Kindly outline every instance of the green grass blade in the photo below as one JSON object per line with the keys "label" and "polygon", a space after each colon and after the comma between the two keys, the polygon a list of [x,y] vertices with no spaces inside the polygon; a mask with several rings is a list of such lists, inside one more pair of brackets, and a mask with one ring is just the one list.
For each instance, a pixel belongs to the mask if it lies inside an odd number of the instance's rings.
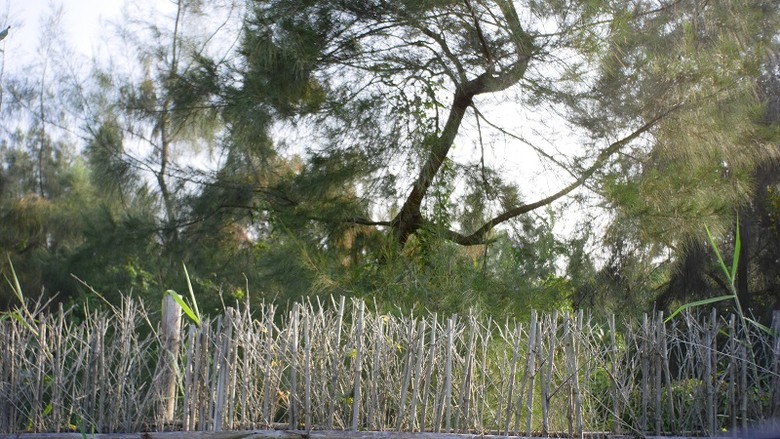
{"label": "green grass blade", "polygon": [[181,308],[185,314],[196,326],[200,327],[201,323],[199,316],[196,314],[184,300],[182,296],[172,290],[167,290],[164,295],[170,296]]}
{"label": "green grass blade", "polygon": [[13,280],[13,284],[6,278],[14,293],[20,302],[23,307],[25,304],[21,286],[19,282],[18,277],[15,271],[14,267],[10,258],[10,256],[7,256]]}
{"label": "green grass blade", "polygon": [[[191,300],[193,305],[194,311],[198,318],[198,322],[200,321],[200,314],[197,303],[195,299],[194,293],[190,278],[185,264],[182,264],[184,270],[188,288]],[[198,327],[200,324],[198,323]]]}
{"label": "green grass blade", "polygon": [[39,336],[38,331],[32,326],[23,318],[19,312],[15,311],[14,311],[9,314],[13,319],[17,321],[25,327],[33,334],[37,337]]}
{"label": "green grass blade", "polygon": [[744,317],[745,321],[749,322],[760,329],[762,331],[771,336],[776,337],[780,336],[780,334],[778,334],[770,328],[754,320],[747,317]]}
{"label": "green grass blade", "polygon": [[739,218],[737,217],[736,225],[735,240],[735,246],[731,270],[731,280],[736,279],[736,275],[738,264],[741,248],[741,243],[739,223]]}
{"label": "green grass blade", "polygon": [[723,259],[716,243],[707,225],[705,223],[705,229],[707,233],[710,243],[716,254],[720,265],[731,285],[734,285],[734,280],[728,268]]}
{"label": "green grass blade", "polygon": [[693,307],[705,305],[722,301],[727,300],[734,299],[734,295],[725,295],[716,297],[704,299],[684,304],[679,307],[663,321],[666,323],[678,314],[687,309]]}

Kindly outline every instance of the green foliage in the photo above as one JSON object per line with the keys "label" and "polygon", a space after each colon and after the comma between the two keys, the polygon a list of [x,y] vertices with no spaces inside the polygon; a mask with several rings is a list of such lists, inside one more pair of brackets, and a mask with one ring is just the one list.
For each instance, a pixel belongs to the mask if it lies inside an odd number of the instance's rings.
{"label": "green foliage", "polygon": [[[717,7],[690,2],[659,9],[653,2],[452,0],[381,2],[316,0],[249,2],[235,49],[226,53],[205,30],[220,5],[181,0],[169,22],[129,20],[122,29],[131,64],[97,69],[86,80],[31,69],[39,81],[2,77],[14,100],[4,110],[0,147],[0,251],[12,257],[17,271],[2,270],[28,291],[60,293],[60,300],[119,302],[125,293],[156,303],[162,290],[186,304],[174,291],[190,290],[192,320],[221,308],[226,300],[276,300],[283,303],[303,296],[341,294],[374,299],[380,308],[464,313],[470,309],[500,317],[525,316],[530,311],[587,307],[605,313],[662,306],[715,304],[715,299],[752,297],[770,309],[778,281],[777,184],[771,164],[777,157],[777,68],[764,54],[775,51],[776,6],[735,1]],[[709,251],[725,266],[712,235],[709,250],[699,224],[707,223],[716,235],[733,227],[735,210],[745,219],[746,240],[730,243],[735,255],[722,283]],[[522,180],[497,151],[503,146],[564,176],[550,194],[540,194],[543,184]],[[569,208],[596,205],[606,210],[607,220],[593,215],[574,225]],[[580,188],[566,207],[551,203]],[[556,223],[577,231],[563,238]],[[520,119],[492,117],[499,113],[526,115]],[[56,125],[80,131],[77,138]],[[585,202],[594,191],[604,198]],[[4,307],[16,298],[5,292]],[[80,114],[78,122],[61,115]],[[199,292],[199,310],[191,291]]]}

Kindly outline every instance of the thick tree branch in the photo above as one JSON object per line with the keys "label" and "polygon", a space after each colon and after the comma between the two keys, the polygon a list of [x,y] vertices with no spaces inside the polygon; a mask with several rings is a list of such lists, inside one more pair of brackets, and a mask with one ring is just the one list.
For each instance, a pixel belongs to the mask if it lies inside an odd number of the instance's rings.
{"label": "thick tree branch", "polygon": [[404,204],[396,217],[391,221],[401,246],[423,223],[421,208],[422,202],[448,154],[458,133],[467,108],[472,105],[473,99],[477,95],[496,92],[504,90],[519,82],[524,76],[531,56],[522,56],[512,67],[504,72],[497,74],[489,70],[459,87],[454,96],[447,121],[439,137],[432,142],[431,150]]}
{"label": "thick tree branch", "polygon": [[594,163],[582,173],[582,175],[573,182],[551,195],[531,203],[520,205],[507,210],[488,221],[478,229],[469,235],[465,235],[451,230],[447,232],[447,237],[454,242],[463,245],[476,245],[484,243],[487,235],[495,226],[506,221],[544,206],[548,205],[566,195],[585,183],[595,172],[604,166],[609,159],[627,144],[652,128],[660,121],[679,107],[675,107],[658,115],[622,139],[611,144],[600,152]]}

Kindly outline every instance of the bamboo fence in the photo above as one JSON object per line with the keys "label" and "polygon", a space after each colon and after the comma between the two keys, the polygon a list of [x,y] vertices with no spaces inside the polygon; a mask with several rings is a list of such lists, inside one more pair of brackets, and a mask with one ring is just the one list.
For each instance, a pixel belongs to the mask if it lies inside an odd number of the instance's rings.
{"label": "bamboo fence", "polygon": [[0,358],[0,434],[61,432],[116,433],[179,431],[200,432],[278,429],[316,431],[430,432],[490,435],[582,437],[591,434],[634,435],[708,435],[737,430],[780,415],[780,311],[775,313],[772,333],[732,315],[682,313],[665,323],[663,314],[645,315],[641,321],[596,321],[582,312],[532,313],[527,322],[499,322],[477,316],[387,315],[369,311],[363,301],[337,298],[324,303],[309,301],[292,305],[284,314],[273,304],[227,308],[222,315],[195,324],[170,307],[158,324],[141,304],[127,298],[119,308],[97,311],[65,309],[19,313],[0,322],[0,343],[6,351]]}

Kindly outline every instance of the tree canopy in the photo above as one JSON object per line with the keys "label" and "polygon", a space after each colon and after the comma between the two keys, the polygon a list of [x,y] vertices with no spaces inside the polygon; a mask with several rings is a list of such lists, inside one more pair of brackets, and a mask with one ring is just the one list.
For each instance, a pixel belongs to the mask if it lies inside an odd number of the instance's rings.
{"label": "tree canopy", "polygon": [[[169,14],[153,22],[131,19],[118,30],[127,58],[122,63],[100,64],[88,75],[60,82],[66,101],[57,101],[44,91],[53,84],[44,71],[36,85],[5,74],[0,111],[31,116],[3,121],[2,215],[12,221],[0,246],[22,265],[31,285],[75,296],[131,290],[152,297],[168,287],[184,289],[183,262],[216,307],[224,298],[241,299],[254,287],[263,298],[333,293],[370,296],[405,307],[462,310],[474,305],[499,314],[516,315],[531,307],[595,306],[598,302],[672,305],[719,289],[702,231],[705,222],[727,238],[739,213],[747,237],[740,286],[747,301],[756,290],[762,298],[777,283],[766,262],[778,247],[770,232],[776,224],[774,162],[777,157],[777,5],[756,1],[464,0],[397,1],[305,0],[231,2],[179,0]],[[76,137],[45,129],[56,120],[50,106],[77,118],[61,120]]]}

